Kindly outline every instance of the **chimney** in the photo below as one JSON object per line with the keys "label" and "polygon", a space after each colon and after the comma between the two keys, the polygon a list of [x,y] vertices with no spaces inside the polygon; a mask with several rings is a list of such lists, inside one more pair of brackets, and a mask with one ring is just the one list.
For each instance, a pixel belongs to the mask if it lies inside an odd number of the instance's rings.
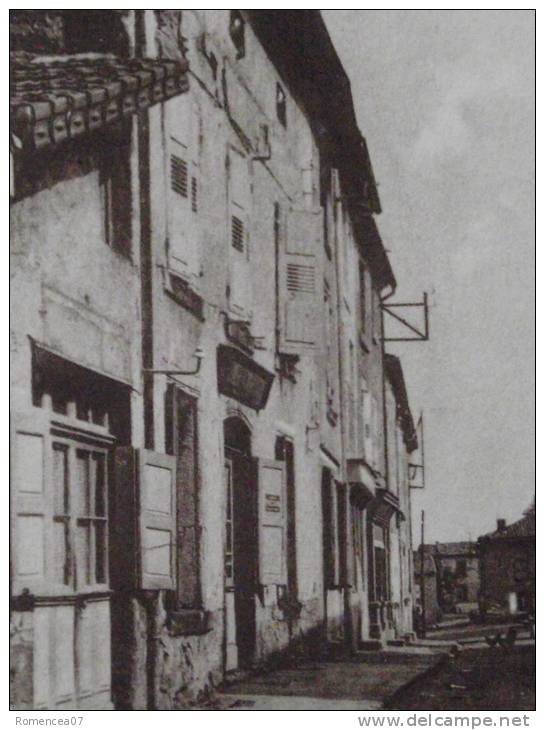
{"label": "chimney", "polygon": [[497,531],[501,532],[505,530],[506,528],[506,520],[504,519],[497,519]]}

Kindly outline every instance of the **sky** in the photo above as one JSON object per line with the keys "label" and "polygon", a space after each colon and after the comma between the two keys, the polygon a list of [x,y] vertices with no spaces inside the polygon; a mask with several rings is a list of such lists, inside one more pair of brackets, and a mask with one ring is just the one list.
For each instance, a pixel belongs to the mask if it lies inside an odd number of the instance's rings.
{"label": "sky", "polygon": [[393,301],[417,301],[426,290],[430,300],[430,341],[386,345],[402,358],[413,414],[425,413],[426,490],[412,490],[414,536],[420,542],[420,511],[425,509],[425,542],[474,539],[495,528],[497,518],[516,521],[533,498],[535,458],[534,439],[534,216],[534,13],[525,10],[323,10],[322,15],[350,79],[359,126],[367,139],[383,211],[376,219],[399,285]]}

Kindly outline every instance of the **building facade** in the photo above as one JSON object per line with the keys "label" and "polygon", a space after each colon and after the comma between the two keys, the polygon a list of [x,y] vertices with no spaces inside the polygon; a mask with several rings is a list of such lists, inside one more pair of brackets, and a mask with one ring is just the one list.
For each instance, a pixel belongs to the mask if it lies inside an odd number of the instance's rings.
{"label": "building facade", "polygon": [[457,542],[455,543],[436,543],[433,549],[439,576],[439,602],[444,613],[462,611],[477,610],[480,587],[479,562],[477,544],[473,542]]}
{"label": "building facade", "polygon": [[478,538],[478,549],[481,590],[479,600],[479,606],[482,613],[502,611],[510,614],[523,613],[535,616],[536,594],[535,582],[536,576],[536,530],[535,507],[529,509],[523,518],[509,525],[504,520],[498,519],[496,531]]}
{"label": "building facade", "polygon": [[396,285],[374,218],[380,207],[366,144],[356,124],[349,84],[318,11],[167,10],[163,11],[21,11],[12,15],[12,406],[12,703],[16,708],[171,709],[207,695],[231,673],[287,655],[356,649],[364,642],[406,637],[412,630],[412,562],[408,460],[416,440],[399,361],[385,353],[381,301]]}

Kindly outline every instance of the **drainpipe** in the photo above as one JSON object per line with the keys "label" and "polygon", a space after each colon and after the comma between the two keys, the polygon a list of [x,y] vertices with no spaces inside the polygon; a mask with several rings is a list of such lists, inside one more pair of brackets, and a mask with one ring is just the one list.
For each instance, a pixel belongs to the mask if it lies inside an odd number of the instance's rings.
{"label": "drainpipe", "polygon": [[[141,288],[142,344],[143,389],[144,411],[144,428],[145,448],[152,450],[154,446],[154,412],[153,373],[149,372],[153,367],[153,265],[151,235],[150,151],[149,114],[147,110],[138,113],[138,166],[140,197],[140,254]],[[135,10],[135,57],[145,57],[146,49],[145,10]]]}
{"label": "drainpipe", "polygon": [[[154,428],[154,401],[153,348],[154,344],[153,331],[153,263],[151,225],[150,136],[149,121],[149,112],[145,110],[138,113],[138,166],[140,198],[140,271],[141,279],[142,357],[144,436],[145,448],[153,450],[155,445]],[[156,617],[158,595],[148,592],[143,595],[146,618],[147,638],[146,649],[147,710],[156,710],[155,683],[155,670],[157,662]],[[141,58],[146,56],[146,10],[135,10],[135,56]]]}

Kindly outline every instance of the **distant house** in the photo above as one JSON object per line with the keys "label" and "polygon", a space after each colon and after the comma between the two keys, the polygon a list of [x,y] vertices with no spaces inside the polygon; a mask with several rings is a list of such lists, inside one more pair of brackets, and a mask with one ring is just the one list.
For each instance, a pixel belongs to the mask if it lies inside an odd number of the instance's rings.
{"label": "distant house", "polygon": [[479,538],[478,542],[481,589],[481,610],[486,611],[493,607],[505,609],[512,613],[535,610],[535,510],[531,509],[521,519],[508,526],[504,520],[498,519],[496,530]]}
{"label": "distant house", "polygon": [[460,542],[436,543],[433,549],[434,556],[436,561],[439,579],[439,601],[441,608],[445,612],[477,607],[480,583],[479,578],[479,562],[476,542]]}

